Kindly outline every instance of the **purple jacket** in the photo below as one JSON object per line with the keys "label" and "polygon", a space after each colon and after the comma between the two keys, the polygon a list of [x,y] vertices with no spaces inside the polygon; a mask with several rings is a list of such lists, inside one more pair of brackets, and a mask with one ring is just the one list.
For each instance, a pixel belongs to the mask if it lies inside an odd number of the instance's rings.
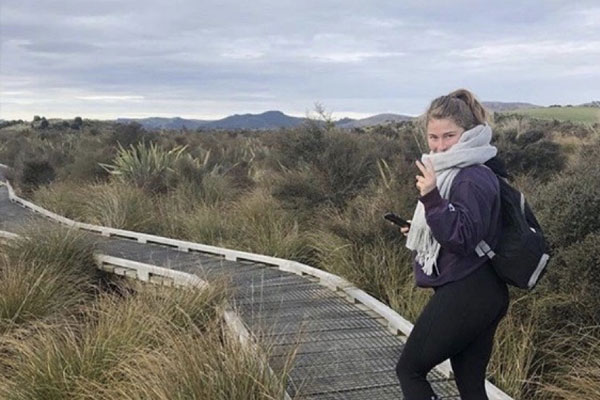
{"label": "purple jacket", "polygon": [[488,261],[487,257],[478,257],[475,251],[475,247],[483,238],[493,249],[497,244],[501,233],[500,214],[500,196],[498,179],[492,171],[481,165],[474,165],[462,169],[456,176],[452,184],[449,195],[449,199],[443,199],[437,188],[418,199],[424,204],[426,219],[434,237],[442,245],[436,262],[440,273],[436,275],[435,270],[431,276],[427,276],[422,270],[420,265],[415,261],[414,266],[417,287],[437,287],[453,281],[460,280],[482,266]]}

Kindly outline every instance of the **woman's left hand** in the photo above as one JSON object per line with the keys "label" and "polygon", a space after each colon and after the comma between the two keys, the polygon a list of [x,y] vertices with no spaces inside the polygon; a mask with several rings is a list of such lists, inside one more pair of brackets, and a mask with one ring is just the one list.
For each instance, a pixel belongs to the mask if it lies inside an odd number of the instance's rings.
{"label": "woman's left hand", "polygon": [[419,190],[421,196],[423,196],[435,189],[437,183],[435,170],[432,161],[426,158],[425,164],[421,163],[418,159],[416,162],[417,166],[423,175],[424,176],[417,175],[416,177],[417,181],[416,185]]}

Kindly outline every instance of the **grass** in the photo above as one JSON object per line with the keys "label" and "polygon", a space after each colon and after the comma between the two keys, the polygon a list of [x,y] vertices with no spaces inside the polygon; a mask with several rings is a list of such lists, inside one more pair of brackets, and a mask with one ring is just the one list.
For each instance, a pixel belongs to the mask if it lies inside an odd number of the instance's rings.
{"label": "grass", "polygon": [[283,378],[273,375],[267,366],[265,354],[257,354],[253,348],[243,346],[223,325],[220,312],[228,292],[223,282],[215,282],[203,289],[181,289],[140,284],[136,282],[118,281],[111,286],[117,290],[103,291],[94,282],[97,273],[92,263],[93,243],[77,232],[46,227],[23,231],[23,238],[0,246],[0,398],[9,400],[98,399],[214,399],[219,400],[282,399],[286,385],[284,372]]}
{"label": "grass", "polygon": [[586,328],[577,328],[575,332],[555,331],[549,333],[544,346],[547,352],[543,361],[554,367],[538,382],[537,397],[553,400],[600,399],[600,327],[595,326]]}
{"label": "grass", "polygon": [[223,297],[221,288],[197,291],[135,285],[135,294],[124,298],[113,295],[102,295],[86,309],[78,321],[62,321],[54,325],[36,325],[26,340],[14,336],[4,337],[4,344],[15,356],[2,360],[6,374],[0,381],[0,396],[6,400],[37,399],[202,399],[280,399],[284,389],[283,382],[270,374],[263,359],[241,345],[236,339],[224,334],[215,312]]}
{"label": "grass", "polygon": [[79,232],[63,229],[52,229],[46,226],[41,226],[34,229],[25,230],[21,238],[6,242],[0,246],[0,333],[10,331],[31,321],[44,320],[60,315],[66,315],[74,312],[91,297],[99,277],[93,261],[93,243]]}
{"label": "grass", "polygon": [[594,123],[600,123],[600,108],[596,107],[545,107],[541,108],[534,108],[510,111],[509,113],[513,113],[525,115],[535,118],[545,119],[576,122],[593,124]]}
{"label": "grass", "polygon": [[[302,261],[343,276],[391,306],[407,319],[415,321],[431,293],[415,287],[410,258],[397,231],[383,222],[380,216],[389,209],[409,218],[417,196],[414,187],[415,129],[406,126],[391,140],[382,140],[367,132],[334,140],[314,126],[308,134],[301,129],[264,134],[218,133],[208,135],[166,134],[154,135],[163,150],[185,146],[194,158],[180,157],[160,174],[161,190],[150,190],[123,186],[114,175],[108,183],[76,186],[59,162],[52,161],[58,177],[66,180],[38,189],[34,198],[60,213],[76,216],[83,221],[117,226]],[[548,290],[539,288],[526,297],[514,292],[509,314],[500,324],[489,370],[495,383],[516,398],[539,399],[597,398],[597,365],[587,356],[597,354],[594,346],[599,337],[578,313],[579,308],[563,303],[560,315],[551,311],[557,294],[569,290],[560,284],[572,271],[565,271],[570,266],[579,267],[573,250],[559,269],[553,270],[560,279],[550,282],[551,274],[545,279]],[[556,205],[543,200],[553,186],[558,198],[574,196],[563,181],[569,173],[579,181],[583,194],[591,193],[596,187],[592,174],[574,168],[579,162],[595,166],[593,154],[582,162],[581,148],[588,154],[599,142],[598,130],[593,126],[560,121],[598,122],[598,109],[564,108],[521,111],[525,113],[543,112],[535,118],[557,119],[551,122],[516,116],[499,121],[493,130],[500,135],[515,134],[523,138],[541,132],[570,155],[567,167],[554,169],[557,178],[544,185],[527,162],[517,176],[517,183],[543,220],[546,233],[559,232],[553,245],[559,249],[567,236],[578,243],[584,239],[577,232],[585,223],[591,232],[598,232],[596,203],[582,196],[583,201],[573,201],[568,206],[583,210],[582,218],[566,221],[563,229],[556,219]],[[230,364],[213,364],[209,373],[199,365],[208,361],[183,353],[174,358],[166,358],[158,341],[155,348],[144,350],[111,369],[117,375],[139,380],[143,373],[161,383],[161,387],[128,385],[111,388],[95,381],[95,395],[121,398],[167,398],[167,393],[177,393],[178,398],[189,398],[191,393],[201,393],[209,398],[239,398],[241,390],[254,395],[253,379],[268,387],[256,359],[232,360]],[[198,392],[201,379],[217,382],[224,378],[213,371],[224,371],[241,384],[237,388],[219,382],[220,392]],[[40,132],[32,131],[2,145],[0,152],[4,157],[20,153],[17,144],[27,147],[27,135],[34,137]],[[179,386],[171,371],[178,363],[187,364],[195,380]],[[203,343],[177,339],[164,332],[163,339],[172,349],[183,347],[202,349]],[[233,365],[250,365],[256,365],[257,376],[249,380],[235,374]],[[189,324],[180,337],[201,340],[194,327],[201,324]],[[69,146],[55,145],[51,159],[69,160],[70,154],[59,154]],[[228,340],[215,329],[208,328],[201,332],[223,344]],[[539,151],[520,154],[525,161],[539,161]],[[217,348],[221,352],[243,352],[231,343]],[[113,136],[100,132],[97,137],[100,145]],[[113,154],[117,149],[109,147],[99,154]],[[43,140],[62,140],[58,133]],[[515,151],[499,140],[498,147]],[[571,347],[560,345],[560,340],[574,343]],[[577,320],[577,329],[564,330]],[[73,335],[81,335],[82,326],[74,330]],[[151,369],[152,365],[164,365],[169,368]],[[590,296],[586,291],[579,291],[578,297]],[[7,332],[11,335],[19,330],[10,328]],[[585,254],[586,241],[579,250]],[[369,161],[362,169],[361,159]]]}

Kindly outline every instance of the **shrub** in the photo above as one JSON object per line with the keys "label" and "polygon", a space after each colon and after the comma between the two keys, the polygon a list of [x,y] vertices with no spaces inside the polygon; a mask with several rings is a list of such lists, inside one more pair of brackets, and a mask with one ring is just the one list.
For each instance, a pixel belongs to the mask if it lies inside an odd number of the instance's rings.
{"label": "shrub", "polygon": [[108,145],[112,146],[119,145],[125,148],[136,145],[141,142],[150,142],[156,140],[156,136],[154,133],[148,132],[138,123],[133,122],[126,124],[116,124],[113,130],[111,130],[107,138]]}
{"label": "shrub", "polygon": [[[556,289],[563,293],[572,294],[582,305],[583,310],[588,310],[584,313],[590,315],[595,323],[600,324],[600,290],[600,254],[594,250],[600,248],[600,229],[597,232],[589,234],[582,240],[576,242],[567,247],[560,249],[548,272],[550,280],[555,283]],[[584,319],[583,315],[580,315],[582,321]]]}
{"label": "shrub", "polygon": [[108,180],[110,174],[102,165],[110,162],[113,156],[110,148],[104,147],[99,139],[91,137],[83,137],[72,151],[70,162],[58,171],[59,180],[70,180],[78,182],[95,182]]}
{"label": "shrub", "polygon": [[325,146],[325,134],[323,129],[317,124],[307,124],[285,131],[272,133],[269,139],[272,143],[274,150],[270,154],[268,164],[273,168],[278,170],[282,167],[292,169],[303,164],[313,164]]}
{"label": "shrub", "polygon": [[42,185],[48,184],[53,181],[56,175],[54,168],[47,160],[30,160],[23,162],[22,167],[17,174],[17,181],[20,188],[27,193],[32,191]]}
{"label": "shrub", "polygon": [[308,210],[312,213],[328,199],[328,194],[319,179],[318,172],[311,165],[293,170],[285,171],[274,176],[269,183],[272,196],[281,202],[284,208],[292,210]]}
{"label": "shrub", "polygon": [[600,185],[598,185],[598,176],[600,176],[600,166],[595,162],[584,162],[580,165],[576,166],[566,174],[561,175],[555,180],[548,183],[540,189],[536,197],[529,200],[535,205],[536,213],[553,247],[563,247],[571,244],[593,232],[600,230]]}
{"label": "shrub", "polygon": [[507,130],[498,132],[494,137],[493,143],[498,147],[498,154],[505,162],[511,175],[530,174],[542,181],[547,181],[550,177],[559,172],[566,166],[566,157],[563,150],[560,145],[545,139],[545,134],[539,130],[527,130],[520,134],[514,129]]}
{"label": "shrub", "polygon": [[335,205],[342,206],[349,199],[353,197],[371,181],[376,175],[376,155],[371,146],[367,147],[362,146],[358,137],[342,133],[332,133],[327,136],[326,146],[318,157],[315,165],[322,175],[323,184],[328,190],[328,199]]}

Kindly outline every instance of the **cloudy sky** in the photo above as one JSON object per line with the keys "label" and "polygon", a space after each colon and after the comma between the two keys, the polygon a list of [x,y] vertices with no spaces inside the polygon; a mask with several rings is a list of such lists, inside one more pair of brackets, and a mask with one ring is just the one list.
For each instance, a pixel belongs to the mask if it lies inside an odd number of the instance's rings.
{"label": "cloudy sky", "polygon": [[532,102],[539,105],[581,103],[600,99],[600,5],[599,1],[453,1],[243,0],[0,0],[0,119],[31,119],[33,115],[71,118],[77,115],[89,118],[109,119],[118,117],[175,116],[213,120],[235,113],[255,113],[276,109],[292,115],[305,115],[318,102],[336,117],[349,116],[359,117],[385,112],[417,115],[423,111],[431,99],[459,87],[470,88],[483,100]]}

